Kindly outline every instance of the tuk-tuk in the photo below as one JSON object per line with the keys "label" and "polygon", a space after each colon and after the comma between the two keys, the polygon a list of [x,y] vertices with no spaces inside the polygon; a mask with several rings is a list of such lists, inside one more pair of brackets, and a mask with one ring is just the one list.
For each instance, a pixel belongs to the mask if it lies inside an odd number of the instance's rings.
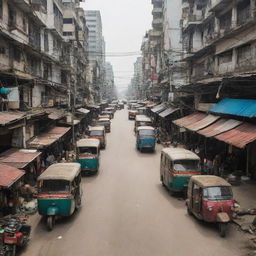
{"label": "tuk-tuk", "polygon": [[137,128],[141,126],[152,126],[153,124],[150,118],[144,115],[136,115],[135,120],[135,125],[134,130],[136,133]]}
{"label": "tuk-tuk", "polygon": [[160,174],[160,178],[162,183],[172,194],[175,192],[185,192],[187,188],[189,180],[193,175],[201,175],[200,166],[200,158],[194,153],[188,150],[181,148],[164,148],[161,153]]}
{"label": "tuk-tuk", "polygon": [[76,161],[81,164],[81,168],[83,172],[88,173],[95,173],[98,171],[99,165],[100,145],[100,141],[97,139],[82,139],[78,141],[77,142],[76,157]]}
{"label": "tuk-tuk", "polygon": [[105,130],[108,134],[111,130],[111,122],[109,118],[105,117],[103,118],[99,118],[97,121],[97,125],[100,126],[104,126],[105,128]]}
{"label": "tuk-tuk", "polygon": [[155,149],[156,139],[155,130],[153,127],[149,126],[139,126],[137,130],[137,136],[136,145],[137,149],[141,151],[144,149],[151,149],[153,152]]}
{"label": "tuk-tuk", "polygon": [[38,211],[40,215],[47,217],[47,226],[49,230],[52,230],[55,223],[56,217],[69,216],[73,214],[75,210],[81,206],[81,201],[82,193],[80,185],[81,181],[81,165],[77,163],[58,163],[52,165],[45,170],[38,178],[38,194],[37,198],[38,202]]}
{"label": "tuk-tuk", "polygon": [[105,118],[111,119],[110,115],[105,114],[107,115],[104,114],[100,114],[98,117],[98,119]]}
{"label": "tuk-tuk", "polygon": [[113,116],[114,119],[115,109],[111,107],[107,107],[109,108],[105,108],[105,111],[111,112]]}
{"label": "tuk-tuk", "polygon": [[105,149],[106,145],[106,139],[105,128],[102,126],[97,126],[93,127],[90,127],[89,129],[89,133],[88,138],[90,138],[99,139],[100,141],[100,147]]}
{"label": "tuk-tuk", "polygon": [[108,108],[113,109],[114,112],[116,112],[117,108],[117,104],[110,104],[109,103]]}
{"label": "tuk-tuk", "polygon": [[139,115],[146,115],[147,109],[146,107],[139,107],[137,110]]}
{"label": "tuk-tuk", "polygon": [[113,119],[114,115],[112,111],[102,111],[100,115],[103,116],[107,116],[105,117],[109,116],[110,119]]}
{"label": "tuk-tuk", "polygon": [[227,224],[231,221],[232,217],[232,212],[234,204],[232,189],[231,185],[227,181],[220,177],[211,175],[196,175],[191,178],[188,187],[186,204],[188,213],[191,215],[193,214],[196,218],[209,222],[218,223],[220,236],[225,237],[227,229]]}

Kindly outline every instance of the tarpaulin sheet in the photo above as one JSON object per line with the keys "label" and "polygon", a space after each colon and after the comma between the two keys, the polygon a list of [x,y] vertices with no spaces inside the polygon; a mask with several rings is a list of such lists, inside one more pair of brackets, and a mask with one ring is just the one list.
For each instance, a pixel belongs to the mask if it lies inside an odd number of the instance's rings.
{"label": "tarpaulin sheet", "polygon": [[256,100],[246,99],[236,99],[226,98],[222,100],[212,108],[211,107],[210,112],[217,113],[233,115],[247,117],[251,118],[256,117]]}

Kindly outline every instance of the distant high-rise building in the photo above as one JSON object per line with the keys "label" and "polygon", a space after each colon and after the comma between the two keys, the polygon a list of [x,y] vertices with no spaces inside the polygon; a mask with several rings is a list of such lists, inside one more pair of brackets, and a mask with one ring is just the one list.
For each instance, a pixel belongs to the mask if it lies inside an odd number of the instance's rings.
{"label": "distant high-rise building", "polygon": [[92,10],[86,10],[85,13],[86,23],[89,31],[88,36],[88,57],[90,64],[93,68],[96,78],[95,82],[93,84],[94,89],[98,91],[97,95],[98,96],[94,97],[97,102],[104,98],[106,94],[105,81],[105,43],[104,38],[102,34],[102,23],[100,11]]}
{"label": "distant high-rise building", "polygon": [[102,23],[100,11],[88,10],[89,11],[85,11],[85,13],[86,21],[89,32],[88,38],[89,38],[88,42],[89,60],[93,60],[102,61],[104,54],[103,49],[105,48],[104,45],[104,39],[102,35]]}

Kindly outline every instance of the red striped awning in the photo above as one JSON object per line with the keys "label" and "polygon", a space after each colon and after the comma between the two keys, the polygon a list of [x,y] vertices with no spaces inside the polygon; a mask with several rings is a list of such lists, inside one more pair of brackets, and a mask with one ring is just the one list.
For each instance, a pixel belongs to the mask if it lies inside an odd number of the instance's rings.
{"label": "red striped awning", "polygon": [[239,148],[243,148],[248,144],[256,140],[256,125],[248,123],[245,123],[231,130],[216,136],[214,137],[217,139],[226,143],[234,146]]}
{"label": "red striped awning", "polygon": [[233,129],[238,126],[242,124],[242,122],[237,120],[231,119],[220,119],[215,123],[197,132],[200,134],[206,137],[212,137],[228,131]]}
{"label": "red striped awning", "polygon": [[201,120],[207,116],[207,114],[197,112],[179,119],[173,121],[174,124],[181,127],[186,127],[197,122]]}

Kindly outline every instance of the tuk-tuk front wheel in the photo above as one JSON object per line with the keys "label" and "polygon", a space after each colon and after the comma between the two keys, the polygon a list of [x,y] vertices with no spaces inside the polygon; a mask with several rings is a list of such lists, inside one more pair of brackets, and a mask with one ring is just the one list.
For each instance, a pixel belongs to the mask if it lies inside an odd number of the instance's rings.
{"label": "tuk-tuk front wheel", "polygon": [[219,226],[219,233],[221,237],[225,237],[226,235],[228,223],[220,223],[218,224]]}
{"label": "tuk-tuk front wheel", "polygon": [[52,231],[55,223],[55,217],[53,216],[48,216],[47,219],[47,227],[49,231]]}

